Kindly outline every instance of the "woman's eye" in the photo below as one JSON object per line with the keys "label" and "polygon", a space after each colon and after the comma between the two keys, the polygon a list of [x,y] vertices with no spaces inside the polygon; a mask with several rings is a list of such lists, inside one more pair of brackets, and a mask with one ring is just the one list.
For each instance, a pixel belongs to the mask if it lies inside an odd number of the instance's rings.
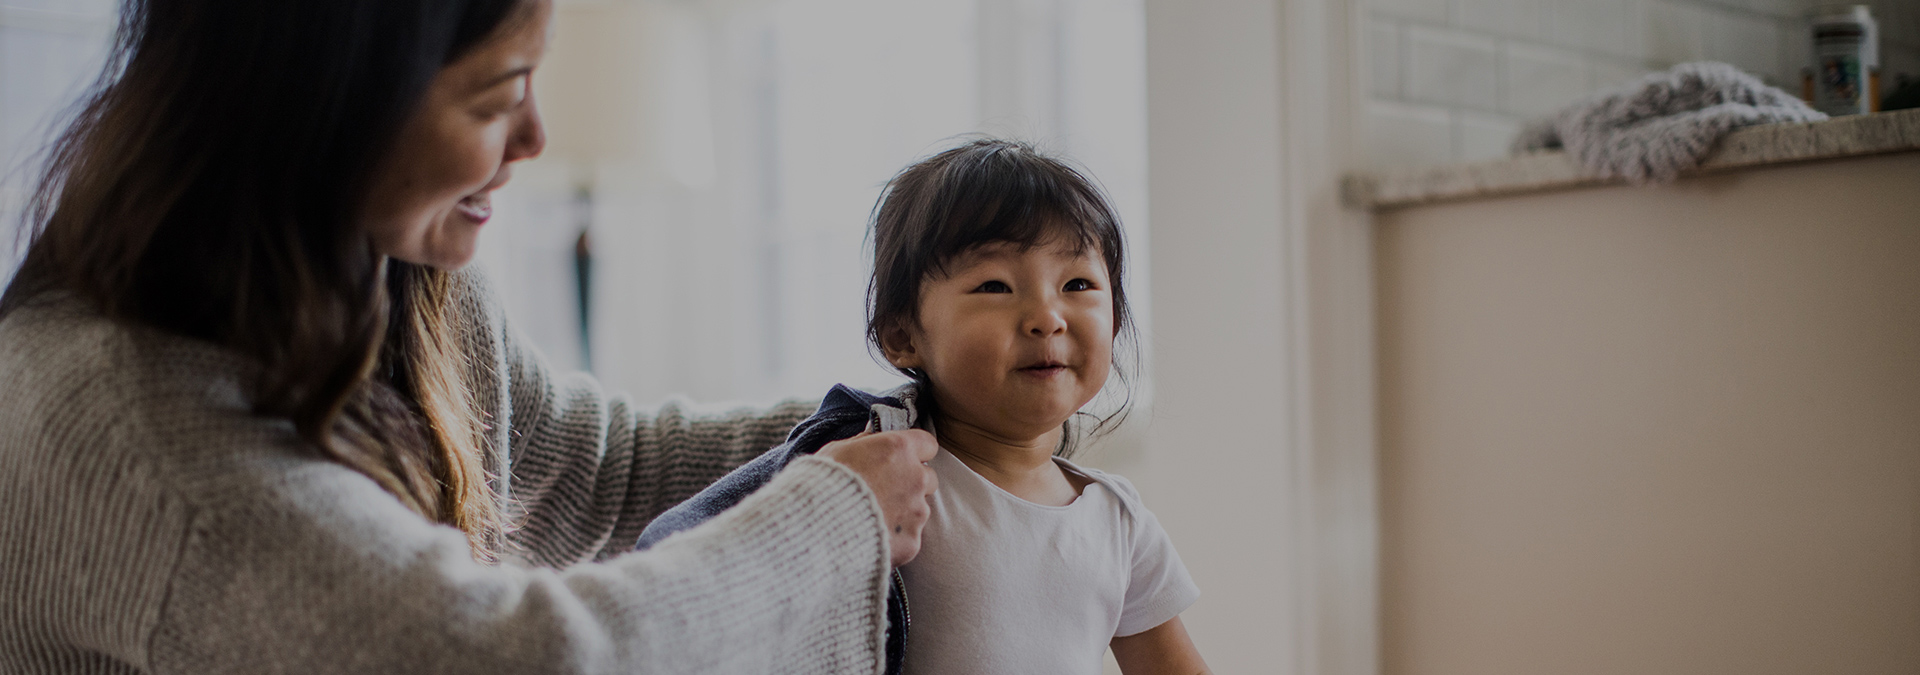
{"label": "woman's eye", "polygon": [[1000,281],[988,281],[976,287],[975,292],[988,293],[1011,293],[1011,287],[1005,283]]}
{"label": "woman's eye", "polygon": [[499,100],[488,102],[476,108],[473,113],[481,120],[491,120],[514,113],[518,106],[518,101]]}
{"label": "woman's eye", "polygon": [[487,96],[480,100],[475,113],[484,118],[490,118],[510,114],[521,108],[525,101],[528,88],[524,83],[511,90],[507,90],[502,86],[502,90]]}
{"label": "woman's eye", "polygon": [[1063,290],[1067,292],[1085,291],[1094,289],[1093,283],[1086,279],[1075,279],[1066,283]]}

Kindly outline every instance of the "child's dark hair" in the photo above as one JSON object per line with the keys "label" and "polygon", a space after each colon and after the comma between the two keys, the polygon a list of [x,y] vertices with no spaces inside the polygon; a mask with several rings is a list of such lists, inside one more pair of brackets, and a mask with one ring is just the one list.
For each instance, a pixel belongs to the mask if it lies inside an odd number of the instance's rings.
{"label": "child's dark hair", "polygon": [[[946,266],[956,257],[986,243],[1012,243],[1024,249],[1060,240],[1073,245],[1075,253],[1096,252],[1105,264],[1110,278],[1115,343],[1113,371],[1126,394],[1118,408],[1084,431],[1096,436],[1119,426],[1131,404],[1129,376],[1121,361],[1135,331],[1124,288],[1124,236],[1119,219],[1098,187],[1081,172],[1018,141],[982,137],[909,166],[889,182],[874,210],[871,235],[875,260],[867,304],[869,347],[884,354],[881,339],[887,330],[919,323],[919,293],[925,279],[947,273]],[[1069,455],[1077,444],[1071,419],[1057,454]],[[915,369],[900,369],[902,373],[925,385],[926,374]],[[921,398],[923,410],[932,415],[930,396]]]}

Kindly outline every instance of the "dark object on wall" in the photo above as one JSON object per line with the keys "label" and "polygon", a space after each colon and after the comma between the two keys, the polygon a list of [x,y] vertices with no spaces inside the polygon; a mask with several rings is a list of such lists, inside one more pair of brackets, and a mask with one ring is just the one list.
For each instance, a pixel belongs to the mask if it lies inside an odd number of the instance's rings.
{"label": "dark object on wall", "polygon": [[591,342],[593,246],[590,233],[593,209],[593,193],[590,185],[581,185],[575,191],[571,205],[579,233],[575,241],[574,262],[579,340],[581,352],[581,366],[588,371],[592,370],[592,347]]}
{"label": "dark object on wall", "polygon": [[575,254],[575,265],[578,317],[583,365],[591,369],[591,288],[593,256],[590,232],[583,228],[576,239]]}
{"label": "dark object on wall", "polygon": [[1899,75],[1897,79],[1898,83],[1882,100],[1880,110],[1887,111],[1920,108],[1920,76],[1910,76],[1904,73]]}

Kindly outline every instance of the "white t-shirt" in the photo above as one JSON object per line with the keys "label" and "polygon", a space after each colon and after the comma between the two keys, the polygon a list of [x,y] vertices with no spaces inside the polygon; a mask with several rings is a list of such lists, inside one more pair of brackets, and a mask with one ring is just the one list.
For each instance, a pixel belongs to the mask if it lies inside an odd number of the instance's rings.
{"label": "white t-shirt", "polygon": [[1113,637],[1137,634],[1172,619],[1198,599],[1199,592],[1156,518],[1142,506],[1136,490],[1123,478],[1056,459],[1063,469],[1092,479],[1076,500],[1065,506],[1045,506],[1025,501],[990,483],[943,448],[931,463],[940,481],[919,555],[903,569],[911,620],[904,669],[908,675],[1101,674],[1103,655]]}

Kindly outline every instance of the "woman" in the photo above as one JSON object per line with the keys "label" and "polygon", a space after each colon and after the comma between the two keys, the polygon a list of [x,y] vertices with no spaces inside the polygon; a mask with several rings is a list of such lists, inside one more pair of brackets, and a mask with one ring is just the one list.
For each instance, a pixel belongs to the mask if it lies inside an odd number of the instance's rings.
{"label": "woman", "polygon": [[794,406],[700,418],[673,406],[645,415],[581,376],[556,376],[508,330],[477,276],[460,272],[512,162],[538,154],[544,140],[529,85],[548,35],[549,0],[132,0],[127,7],[113,71],[53,151],[52,168],[35,200],[33,243],[0,303],[0,670],[8,673],[861,672],[879,668],[888,569],[914,556],[931,486],[932,437],[916,432],[866,436],[823,449],[714,522],[639,554],[625,554],[654,515],[776,442],[807,410]]}

